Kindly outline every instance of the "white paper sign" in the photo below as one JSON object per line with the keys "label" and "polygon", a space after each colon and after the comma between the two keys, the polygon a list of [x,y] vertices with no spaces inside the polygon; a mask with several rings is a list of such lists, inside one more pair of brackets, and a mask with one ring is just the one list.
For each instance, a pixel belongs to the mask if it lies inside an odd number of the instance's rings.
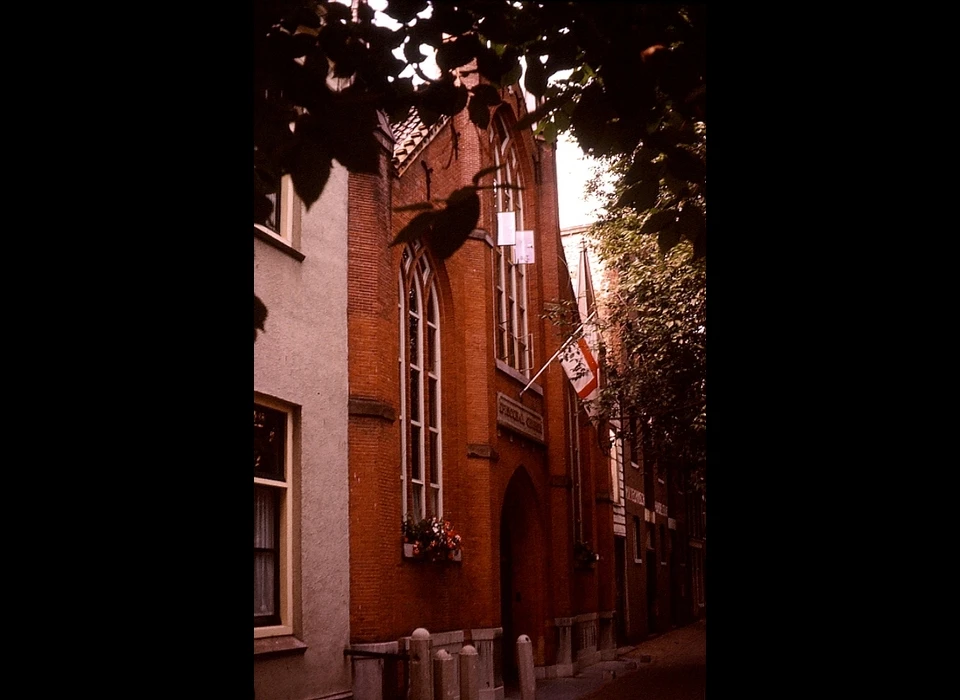
{"label": "white paper sign", "polygon": [[497,214],[498,222],[498,233],[497,246],[511,245],[515,245],[516,241],[516,221],[515,212],[511,211],[507,212],[500,212]]}
{"label": "white paper sign", "polygon": [[517,230],[516,235],[517,239],[515,251],[515,262],[518,264],[531,264],[535,262],[535,256],[533,234],[533,230]]}

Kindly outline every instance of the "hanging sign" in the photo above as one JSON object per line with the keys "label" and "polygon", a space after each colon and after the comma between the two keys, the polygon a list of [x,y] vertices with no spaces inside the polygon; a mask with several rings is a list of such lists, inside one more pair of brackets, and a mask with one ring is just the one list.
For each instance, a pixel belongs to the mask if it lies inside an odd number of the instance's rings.
{"label": "hanging sign", "polygon": [[533,264],[535,260],[534,242],[533,237],[534,232],[531,230],[517,230],[516,235],[515,260],[516,264]]}
{"label": "hanging sign", "polygon": [[497,216],[498,221],[497,246],[516,245],[516,233],[515,212],[511,211],[507,212],[499,212]]}

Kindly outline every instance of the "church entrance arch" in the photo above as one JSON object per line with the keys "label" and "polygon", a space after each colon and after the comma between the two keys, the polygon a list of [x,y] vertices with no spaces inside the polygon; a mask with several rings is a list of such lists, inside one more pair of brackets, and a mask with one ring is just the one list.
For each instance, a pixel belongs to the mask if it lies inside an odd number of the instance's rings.
{"label": "church entrance arch", "polygon": [[500,551],[501,605],[503,668],[504,681],[509,685],[517,683],[516,641],[519,635],[527,634],[533,643],[535,660],[539,649],[543,649],[543,621],[548,583],[544,580],[543,543],[539,500],[534,486],[525,468],[521,466],[516,469],[505,492],[500,521]]}

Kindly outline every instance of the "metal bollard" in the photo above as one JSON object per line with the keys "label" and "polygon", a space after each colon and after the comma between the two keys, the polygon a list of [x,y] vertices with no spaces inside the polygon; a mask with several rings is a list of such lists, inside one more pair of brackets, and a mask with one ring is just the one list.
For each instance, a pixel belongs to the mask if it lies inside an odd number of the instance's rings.
{"label": "metal bollard", "polygon": [[517,657],[521,700],[535,700],[536,690],[536,683],[534,671],[532,642],[527,635],[519,635],[517,642]]}
{"label": "metal bollard", "polygon": [[434,666],[434,700],[455,700],[458,695],[458,689],[455,680],[455,663],[453,658],[445,649],[440,649],[436,654],[433,662]]}
{"label": "metal bollard", "polygon": [[433,667],[430,655],[431,638],[429,632],[423,628],[418,628],[411,634],[410,645],[410,659],[409,663],[410,681],[410,700],[433,700]]}
{"label": "metal bollard", "polygon": [[477,650],[471,645],[464,645],[461,650],[460,655],[460,696],[461,700],[479,700],[479,659]]}

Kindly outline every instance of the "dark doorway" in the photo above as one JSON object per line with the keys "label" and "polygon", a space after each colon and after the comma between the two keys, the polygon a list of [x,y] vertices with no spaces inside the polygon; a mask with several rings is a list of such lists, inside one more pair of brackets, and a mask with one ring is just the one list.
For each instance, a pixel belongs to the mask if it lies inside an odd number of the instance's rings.
{"label": "dark doorway", "polygon": [[619,647],[625,640],[627,636],[626,622],[627,618],[626,611],[626,537],[615,537],[615,559],[616,581],[615,646]]}
{"label": "dark doorway", "polygon": [[502,672],[505,687],[516,687],[518,680],[516,657],[516,641],[519,635],[528,635],[536,648],[537,642],[542,633],[538,623],[542,620],[543,594],[550,588],[542,578],[542,543],[535,489],[525,469],[518,467],[505,492],[500,522],[500,574],[502,645]]}

